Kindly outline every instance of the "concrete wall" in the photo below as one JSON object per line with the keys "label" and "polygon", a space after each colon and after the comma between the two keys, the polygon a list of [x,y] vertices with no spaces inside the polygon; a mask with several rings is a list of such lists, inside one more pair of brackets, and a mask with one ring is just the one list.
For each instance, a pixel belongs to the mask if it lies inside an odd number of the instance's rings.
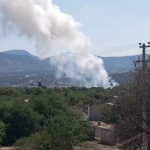
{"label": "concrete wall", "polygon": [[101,128],[101,136],[100,143],[110,145],[115,145],[116,141],[115,135],[115,131],[111,129],[109,129]]}
{"label": "concrete wall", "polygon": [[91,121],[101,121],[103,117],[102,114],[102,110],[101,106],[103,105],[92,105],[88,107],[88,120]]}
{"label": "concrete wall", "polygon": [[83,116],[83,108],[70,108],[70,110],[71,110],[73,114],[81,116]]}
{"label": "concrete wall", "polygon": [[115,131],[112,129],[105,128],[96,126],[95,128],[94,126],[94,133],[95,139],[99,140],[100,142],[100,143],[112,146],[113,145],[115,145],[116,141],[115,135]]}
{"label": "concrete wall", "polygon": [[101,138],[101,128],[97,127],[94,127],[94,131],[95,135],[94,133],[95,139],[100,140]]}

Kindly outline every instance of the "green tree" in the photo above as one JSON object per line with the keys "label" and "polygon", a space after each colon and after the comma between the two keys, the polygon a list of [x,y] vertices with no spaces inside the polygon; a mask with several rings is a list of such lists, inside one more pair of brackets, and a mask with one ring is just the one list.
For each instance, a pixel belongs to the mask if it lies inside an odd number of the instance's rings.
{"label": "green tree", "polygon": [[[41,133],[33,135],[31,137],[24,139],[18,140],[16,144],[16,146],[19,146],[23,148],[24,149],[33,147],[31,148],[38,150],[73,150],[73,148],[87,139],[90,132],[90,127],[86,122],[75,116],[69,113],[65,113],[61,112],[63,113],[49,120],[49,126]],[[27,143],[27,145],[23,144],[26,143]],[[32,142],[27,142],[30,141]]]}
{"label": "green tree", "polygon": [[4,137],[6,133],[5,134],[6,129],[6,125],[1,121],[0,122],[0,146],[2,144],[3,140]]}
{"label": "green tree", "polygon": [[1,103],[0,108],[0,117],[3,122],[7,125],[6,134],[4,138],[3,137],[3,141],[2,145],[12,145],[18,138],[23,137],[29,136],[30,134],[40,130],[39,121],[40,123],[40,116],[29,107],[28,107],[29,105],[24,101],[16,99],[17,100],[12,101],[8,101]]}

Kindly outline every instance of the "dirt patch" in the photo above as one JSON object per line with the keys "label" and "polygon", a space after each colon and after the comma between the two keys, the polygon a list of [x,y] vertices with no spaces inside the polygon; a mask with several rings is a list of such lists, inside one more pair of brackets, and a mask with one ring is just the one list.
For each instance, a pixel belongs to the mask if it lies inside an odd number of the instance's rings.
{"label": "dirt patch", "polygon": [[0,150],[15,150],[11,147],[1,147]]}

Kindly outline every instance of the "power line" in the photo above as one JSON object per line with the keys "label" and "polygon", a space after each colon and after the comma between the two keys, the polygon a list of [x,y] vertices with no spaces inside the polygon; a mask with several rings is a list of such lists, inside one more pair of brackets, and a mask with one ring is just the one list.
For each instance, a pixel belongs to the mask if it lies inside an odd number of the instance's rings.
{"label": "power line", "polygon": [[[109,48],[106,52],[106,50],[100,51],[91,51],[91,54],[97,53],[97,52],[104,53],[111,53],[117,51],[121,51],[132,48],[136,48],[138,46],[125,46],[127,47],[122,47],[118,48],[120,47],[116,48],[111,48],[113,49]],[[93,53],[93,52],[94,52],[95,53]],[[80,54],[80,53],[79,52],[79,54]],[[86,53],[85,52],[85,54],[86,54]]]}
{"label": "power line", "polygon": [[[54,60],[54,62],[57,62],[57,61],[59,62],[59,61],[67,61],[67,60],[72,60],[72,59],[81,59],[81,58],[91,57],[92,54],[94,56],[94,54],[91,53],[91,55],[90,54],[84,55],[83,56],[82,55],[81,56],[75,56],[76,57],[72,56],[73,57],[65,58],[65,59],[56,59],[56,60]],[[123,50],[115,50],[115,51],[103,52],[103,53],[98,53],[97,55],[109,54],[114,52],[119,52],[120,51],[128,50],[128,49],[123,49]],[[130,49],[135,49],[135,47],[134,48],[130,48]],[[96,55],[96,54],[95,54]],[[96,57],[96,56],[95,57]]]}
{"label": "power line", "polygon": [[[132,44],[126,45],[121,46],[111,47],[103,49],[104,53],[105,51],[108,52],[106,50],[110,51],[120,49],[133,47],[137,47],[137,43]],[[82,52],[80,53],[74,53],[77,54],[86,54],[88,52]],[[89,51],[92,52],[99,52],[101,50],[95,50],[93,51]]]}
{"label": "power line", "polygon": [[[52,61],[55,61],[53,62],[62,61],[66,61],[72,59],[79,59],[87,57],[91,57],[91,55],[99,55],[113,53],[114,52],[125,51],[125,50],[137,48],[138,47],[134,45],[136,44],[131,44],[129,45],[115,47],[104,49],[103,50],[103,51],[100,52],[100,51],[93,51],[91,52],[96,52],[94,53],[88,53],[89,51],[86,53],[87,52],[79,53],[73,53],[74,56],[69,56],[69,58],[62,59],[58,59],[56,55],[56,59]],[[51,56],[50,58],[54,59],[55,56]],[[95,53],[98,52],[99,52],[101,53]]]}
{"label": "power line", "polygon": [[[111,47],[103,49],[102,48],[103,51],[101,52],[105,51],[103,52],[108,52],[106,50],[110,51],[119,49],[119,50],[123,48],[137,47],[137,43],[132,44],[126,45],[121,46]],[[85,54],[88,52],[80,52],[78,53],[73,53],[76,54]],[[93,51],[87,51],[90,52],[98,52],[101,50],[95,50]],[[50,56],[53,57],[55,56]]]}

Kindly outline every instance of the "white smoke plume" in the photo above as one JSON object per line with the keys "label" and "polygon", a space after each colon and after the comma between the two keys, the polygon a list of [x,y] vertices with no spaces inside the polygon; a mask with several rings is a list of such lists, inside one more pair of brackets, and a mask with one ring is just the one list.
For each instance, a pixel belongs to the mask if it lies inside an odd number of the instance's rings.
{"label": "white smoke plume", "polygon": [[[81,23],[76,21],[75,21],[73,17],[67,14],[60,11],[59,7],[53,4],[51,0],[0,0],[0,8],[2,15],[1,22],[4,30],[14,31],[18,31],[19,35],[26,36],[31,39],[34,39],[38,48],[37,47],[37,52],[39,56],[45,57],[51,55],[55,49],[53,47],[57,42],[62,43],[68,47],[70,53],[74,58],[79,57],[81,58],[76,59],[60,60],[62,59],[66,59],[67,56],[63,55],[59,55],[56,57],[51,57],[52,61],[57,67],[60,72],[64,72],[68,77],[84,83],[84,86],[109,86],[109,78],[107,73],[104,68],[103,61],[100,59],[92,55],[89,51],[92,45],[89,39],[80,31]],[[64,53],[60,46],[59,52]],[[88,57],[81,57],[83,54]]]}

